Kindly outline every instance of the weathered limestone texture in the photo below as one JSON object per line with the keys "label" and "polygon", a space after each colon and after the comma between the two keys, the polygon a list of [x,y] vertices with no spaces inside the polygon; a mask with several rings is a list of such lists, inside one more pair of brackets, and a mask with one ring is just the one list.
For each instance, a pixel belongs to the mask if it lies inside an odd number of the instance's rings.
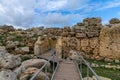
{"label": "weathered limestone texture", "polygon": [[114,58],[120,59],[120,24],[116,24],[111,26],[106,26],[102,28],[100,35],[100,56],[107,57],[107,58],[116,59]]}

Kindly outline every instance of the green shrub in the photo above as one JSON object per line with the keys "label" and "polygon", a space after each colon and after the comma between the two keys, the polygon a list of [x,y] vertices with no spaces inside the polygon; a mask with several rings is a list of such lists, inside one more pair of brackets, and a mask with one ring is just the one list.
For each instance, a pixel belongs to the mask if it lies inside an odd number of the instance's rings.
{"label": "green shrub", "polygon": [[26,60],[32,59],[31,58],[31,57],[26,55],[24,56],[22,56],[21,59],[22,62]]}

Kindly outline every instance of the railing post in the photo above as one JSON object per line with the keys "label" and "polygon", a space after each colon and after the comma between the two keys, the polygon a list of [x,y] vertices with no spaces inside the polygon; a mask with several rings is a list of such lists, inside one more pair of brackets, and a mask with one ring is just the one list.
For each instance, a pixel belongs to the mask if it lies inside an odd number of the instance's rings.
{"label": "railing post", "polygon": [[80,69],[82,75],[82,59],[80,57]]}
{"label": "railing post", "polygon": [[45,80],[47,80],[47,65],[45,68],[45,73],[46,75]]}
{"label": "railing post", "polygon": [[80,62],[80,70],[82,75],[82,60],[87,67],[87,80],[89,80],[89,71],[91,71],[95,76],[97,80],[101,80],[99,77],[90,66],[88,62],[78,53]]}
{"label": "railing post", "polygon": [[54,60],[54,53],[53,55],[53,72],[54,70],[55,65]]}
{"label": "railing post", "polygon": [[87,80],[89,80],[89,68],[87,66]]}

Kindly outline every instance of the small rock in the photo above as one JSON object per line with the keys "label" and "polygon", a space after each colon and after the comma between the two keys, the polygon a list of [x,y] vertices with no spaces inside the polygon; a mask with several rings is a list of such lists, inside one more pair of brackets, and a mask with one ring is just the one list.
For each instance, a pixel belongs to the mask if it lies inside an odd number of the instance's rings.
{"label": "small rock", "polygon": [[120,61],[116,59],[115,58],[115,63],[120,63]]}
{"label": "small rock", "polygon": [[105,58],[105,62],[113,62],[113,60],[108,58]]}
{"label": "small rock", "polygon": [[70,57],[69,55],[70,59],[75,60],[79,59],[79,57],[77,53],[78,52],[76,52],[72,50],[70,52]]}
{"label": "small rock", "polygon": [[[112,80],[110,78],[106,78],[106,77],[99,76],[100,80]],[[92,80],[97,80],[95,76],[91,77],[94,79]]]}
{"label": "small rock", "polygon": [[111,68],[113,67],[109,65],[105,65],[105,68]]}
{"label": "small rock", "polygon": [[29,52],[29,47],[20,47],[20,49],[24,52]]}
{"label": "small rock", "polygon": [[95,63],[91,63],[91,67],[99,67],[99,65]]}
{"label": "small rock", "polygon": [[90,77],[86,77],[84,78],[82,79],[84,80],[94,80]]}

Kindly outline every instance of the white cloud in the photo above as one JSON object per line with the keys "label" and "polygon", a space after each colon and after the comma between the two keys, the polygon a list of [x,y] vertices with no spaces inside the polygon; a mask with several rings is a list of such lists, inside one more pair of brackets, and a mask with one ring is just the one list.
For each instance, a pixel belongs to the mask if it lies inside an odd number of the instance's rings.
{"label": "white cloud", "polygon": [[[22,26],[26,27],[31,25],[33,21],[35,16],[34,13],[34,3],[36,3],[32,0],[10,0],[12,1],[4,0],[0,0],[0,15],[1,19],[0,20],[0,24],[10,24],[18,26]],[[32,4],[32,5],[29,4],[33,3]]]}
{"label": "white cloud", "polygon": [[[5,0],[0,0],[0,24],[11,24],[17,26],[28,27],[40,25],[49,26],[57,26],[70,25],[74,24],[74,22],[80,21],[82,18],[86,16],[86,13],[88,13],[97,9],[97,10],[101,10],[109,8],[116,7],[120,6],[120,1],[118,0],[112,0],[114,1],[108,0],[104,3],[98,3],[100,2],[93,3],[92,0],[9,0],[11,1]],[[70,13],[65,14],[64,13],[63,15],[64,11],[68,11]],[[76,13],[74,12],[78,10],[79,12]],[[63,12],[63,13],[61,12],[62,10]]]}
{"label": "white cloud", "polygon": [[110,8],[116,7],[120,6],[120,0],[111,0],[113,1],[109,1],[103,4],[102,2],[100,6],[99,6],[97,10],[102,10]]}
{"label": "white cloud", "polygon": [[49,11],[60,10],[67,2],[67,0],[41,0],[37,2],[36,7],[37,8],[41,10],[41,12]]}
{"label": "white cloud", "polygon": [[79,20],[83,18],[83,15],[77,14],[71,14],[63,15],[60,13],[49,13],[49,14],[45,16],[41,16],[40,18],[40,22],[45,24],[42,25],[46,24],[44,25],[46,26],[50,26],[48,27],[53,26],[61,26],[62,28],[63,24],[65,27],[67,25],[68,26],[73,25],[73,21],[77,20],[81,21]]}
{"label": "white cloud", "polygon": [[[0,20],[0,24],[11,24],[17,26],[21,26],[26,27],[35,26],[36,24],[51,25],[61,24],[62,25],[67,25],[67,24],[69,25],[72,20],[71,18],[76,17],[76,19],[77,19],[82,16],[79,14],[71,14],[63,15],[60,13],[51,13],[51,11],[68,10],[73,10],[82,8],[83,3],[85,4],[86,1],[89,1],[87,0],[10,0],[12,1],[4,0],[0,0],[0,15],[1,19]],[[37,9],[41,12],[36,13],[35,10],[36,9]],[[47,12],[48,10],[48,13],[44,14],[44,12]]]}
{"label": "white cloud", "polygon": [[37,4],[36,8],[38,8],[42,11],[40,12],[51,11],[62,10],[71,11],[84,8],[86,4],[89,0],[41,0],[37,2]]}

